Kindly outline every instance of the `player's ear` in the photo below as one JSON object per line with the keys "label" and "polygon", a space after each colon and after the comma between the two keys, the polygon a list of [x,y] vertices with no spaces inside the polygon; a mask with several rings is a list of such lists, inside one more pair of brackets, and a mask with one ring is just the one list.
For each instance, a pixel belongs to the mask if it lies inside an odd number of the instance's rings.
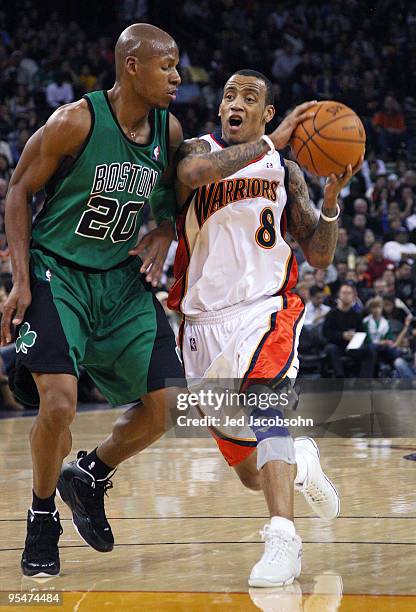
{"label": "player's ear", "polygon": [[272,105],[266,105],[264,113],[264,119],[266,124],[270,122],[273,118],[275,114],[275,107]]}
{"label": "player's ear", "polygon": [[127,73],[131,75],[136,75],[138,70],[139,65],[138,62],[137,58],[134,56],[128,56],[125,60],[125,68]]}
{"label": "player's ear", "polygon": [[218,117],[222,116],[221,115],[222,107],[222,101],[219,106],[218,113]]}

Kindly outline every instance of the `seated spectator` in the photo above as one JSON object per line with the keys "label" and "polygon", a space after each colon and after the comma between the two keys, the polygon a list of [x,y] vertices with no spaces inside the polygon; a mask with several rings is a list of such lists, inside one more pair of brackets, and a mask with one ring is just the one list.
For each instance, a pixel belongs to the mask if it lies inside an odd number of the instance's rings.
{"label": "seated spectator", "polygon": [[306,282],[302,281],[295,286],[294,293],[296,293],[302,299],[305,304],[310,300],[310,288]]}
{"label": "seated spectator", "polygon": [[97,77],[91,73],[91,67],[87,64],[83,64],[81,68],[80,74],[78,80],[84,92],[89,92],[93,91],[96,85],[97,81]]}
{"label": "seated spectator", "polygon": [[415,202],[412,209],[412,214],[405,219],[406,226],[410,232],[411,232],[416,229],[416,200]]}
{"label": "seated spectator", "polygon": [[[402,329],[407,316],[408,316],[404,310],[396,307],[395,302],[395,298],[386,296],[383,296],[383,315],[388,321],[393,334],[393,335],[397,335]],[[385,282],[383,281],[377,281],[380,282]]]}
{"label": "seated spectator", "polygon": [[[340,288],[338,296],[338,302],[336,307],[331,309],[326,315],[323,326],[323,335],[329,342],[326,348],[335,376],[341,378],[345,377],[345,370],[342,357],[346,355],[346,347],[357,331],[363,331],[362,318],[360,314],[354,311],[353,307],[355,299],[354,287],[344,283]],[[356,359],[360,361],[360,365],[359,376],[365,378],[372,378],[374,374],[376,357],[375,351],[371,344],[364,344],[360,349],[348,352]]]}
{"label": "seated spectator", "polygon": [[400,106],[395,98],[387,95],[384,101],[383,110],[377,112],[373,118],[373,125],[378,134],[378,143],[382,156],[395,154],[397,150],[405,138],[405,127],[404,116],[401,110]]}
{"label": "seated spectator", "polygon": [[[354,214],[354,202],[359,198],[363,198],[364,194],[359,181],[355,175],[349,185],[349,194],[343,197],[343,203],[344,209],[343,211],[344,215],[347,215],[352,218]],[[365,198],[364,201],[368,201]]]}
{"label": "seated spectator", "polygon": [[8,182],[10,179],[12,173],[12,169],[7,156],[0,153],[0,179],[2,179]]}
{"label": "seated spectator", "polygon": [[324,304],[325,295],[321,288],[315,285],[311,287],[309,291],[310,297],[309,301],[306,302],[305,309],[305,314],[304,325],[309,326],[316,327],[322,323],[326,315],[329,311],[330,307]]}
{"label": "seated spectator", "polygon": [[347,263],[348,257],[351,255],[356,256],[356,250],[351,246],[349,244],[348,231],[344,228],[339,228],[338,235],[337,245],[335,250],[334,259],[334,263],[337,264],[338,262]]}
{"label": "seated spectator", "polygon": [[[393,333],[388,320],[383,315],[383,300],[379,297],[368,300],[366,307],[370,314],[364,318],[363,322],[365,330],[376,351],[378,363],[383,362],[391,366],[395,367],[397,359],[402,358],[402,352],[398,347],[410,324],[411,318],[411,314],[406,317],[404,332],[399,334],[395,342]],[[403,365],[402,360],[396,364],[400,367],[396,370],[400,377],[400,372],[403,372]]]}
{"label": "seated spectator", "polygon": [[369,228],[365,230],[364,237],[364,245],[367,253],[369,252],[376,239],[373,230]]}
{"label": "seated spectator", "polygon": [[58,72],[56,77],[46,88],[46,99],[50,108],[55,109],[64,104],[71,103],[74,99],[74,94],[72,86],[64,73]]}
{"label": "seated spectator", "polygon": [[375,152],[370,150],[367,154],[362,166],[361,171],[365,181],[366,186],[366,190],[372,188],[373,184],[378,176],[386,174],[386,167],[384,161],[381,159],[377,158]]}
{"label": "seated spectator", "polygon": [[313,271],[307,269],[301,273],[300,274],[300,279],[305,283],[308,288],[312,287],[315,283],[314,275]]}
{"label": "seated spectator", "polygon": [[403,301],[412,310],[416,305],[415,297],[416,289],[416,285],[414,280],[412,277],[412,265],[406,260],[402,260],[398,265],[396,271],[395,292],[397,297]]}
{"label": "seated spectator", "polygon": [[373,282],[381,277],[386,269],[388,265],[392,263],[391,260],[387,259],[383,256],[383,247],[381,241],[377,241],[372,244],[370,251],[367,255],[368,267],[368,273],[372,281]]}
{"label": "seated spectator", "polygon": [[355,270],[357,279],[356,284],[357,291],[361,301],[366,302],[371,295],[372,291],[372,280],[370,275],[368,272],[368,264],[365,258],[363,257],[357,261],[356,270]]}
{"label": "seated spectator", "polygon": [[353,223],[351,229],[349,233],[350,239],[350,243],[356,250],[359,255],[365,254],[366,250],[364,243],[364,238],[365,230],[367,226],[367,220],[365,214],[359,213],[353,216]]}
{"label": "seated spectator", "polygon": [[[337,277],[335,281],[329,284],[332,297],[337,295],[341,285],[346,280],[347,276],[348,268],[347,262],[340,261],[336,265]],[[355,264],[355,256],[353,256],[354,260],[354,266]],[[348,258],[351,259],[351,253]]]}
{"label": "seated spectator", "polygon": [[320,289],[323,293],[325,297],[327,297],[331,295],[331,290],[326,280],[327,272],[327,270],[319,269],[315,269],[314,274],[314,285],[320,288]]}
{"label": "seated spectator", "polygon": [[[335,281],[337,277],[336,267],[331,263],[325,270],[322,278],[325,279],[325,283],[330,283]],[[304,279],[304,274],[307,272],[311,272],[315,277],[317,269],[310,265],[306,260],[299,266],[299,274],[302,279]],[[313,284],[319,284],[314,282]],[[319,276],[320,280],[321,276]]]}
{"label": "seated spectator", "polygon": [[399,229],[395,234],[394,240],[389,241],[384,244],[383,251],[383,256],[395,263],[397,263],[402,259],[410,258],[412,259],[416,259],[416,244],[409,241],[409,233],[403,229]]}
{"label": "seated spectator", "polygon": [[[396,296],[395,284],[395,280],[392,281],[389,277],[385,282],[385,287],[383,297],[389,297],[393,299],[396,308],[401,309],[406,315],[411,313],[409,308],[403,300]],[[388,272],[390,271],[385,271]]]}

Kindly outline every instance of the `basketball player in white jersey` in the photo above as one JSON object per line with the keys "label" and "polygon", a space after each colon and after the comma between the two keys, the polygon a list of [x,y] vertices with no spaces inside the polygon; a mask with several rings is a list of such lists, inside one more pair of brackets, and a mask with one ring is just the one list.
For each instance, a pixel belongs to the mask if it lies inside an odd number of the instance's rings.
{"label": "basketball player in white jersey", "polygon": [[[274,113],[271,83],[264,75],[248,69],[234,74],[226,83],[219,111],[222,131],[184,142],[178,152],[178,203],[185,207],[179,225],[179,244],[175,264],[176,283],[171,290],[168,305],[184,315],[181,344],[185,370],[189,385],[196,379],[240,379],[242,391],[255,393],[275,391],[293,395],[289,382],[296,378],[298,366],[297,347],[304,316],[304,304],[292,290],[297,282],[297,262],[285,238],[286,227],[299,243],[309,264],[324,269],[331,263],[337,239],[338,194],[358,168],[348,167],[340,178],[333,175],[327,179],[323,208],[319,220],[309,202],[308,190],[302,173],[296,163],[283,159],[277,150],[285,147],[298,123],[308,116],[309,103],[298,106],[268,138],[263,134]],[[263,490],[272,520],[264,528],[265,554],[252,570],[249,582],[250,586],[277,586],[289,584],[301,573],[301,541],[293,524],[293,488],[301,490],[316,514],[329,520],[339,514],[339,499],[336,489],[321,470],[318,447],[311,438],[292,439],[287,429],[277,426],[253,427],[233,436],[216,427],[209,428],[228,463],[233,466],[243,483],[250,488]],[[270,405],[266,411],[252,410],[249,418],[283,415]]]}

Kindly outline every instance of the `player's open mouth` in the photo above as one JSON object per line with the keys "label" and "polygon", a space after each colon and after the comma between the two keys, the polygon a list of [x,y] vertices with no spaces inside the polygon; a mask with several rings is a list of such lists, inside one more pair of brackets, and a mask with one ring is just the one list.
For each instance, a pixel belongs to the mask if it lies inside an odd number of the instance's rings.
{"label": "player's open mouth", "polygon": [[238,130],[241,125],[243,121],[241,117],[237,115],[231,115],[228,122],[231,129],[234,131]]}
{"label": "player's open mouth", "polygon": [[173,89],[167,92],[170,97],[171,95],[172,99],[176,99],[176,97],[177,89],[175,89],[177,88]]}

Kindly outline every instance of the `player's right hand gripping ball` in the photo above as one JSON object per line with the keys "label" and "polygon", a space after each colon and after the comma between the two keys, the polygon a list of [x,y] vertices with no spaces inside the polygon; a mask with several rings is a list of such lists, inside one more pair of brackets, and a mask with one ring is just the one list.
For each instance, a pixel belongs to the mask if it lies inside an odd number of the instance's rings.
{"label": "player's right hand gripping ball", "polygon": [[327,176],[332,173],[339,175],[343,173],[348,164],[355,166],[359,161],[365,149],[366,135],[364,127],[360,119],[352,109],[342,103],[334,101],[323,101],[308,109],[315,115],[311,118],[306,120],[299,124],[294,132],[290,143],[294,156],[299,164],[310,173],[319,176]]}

